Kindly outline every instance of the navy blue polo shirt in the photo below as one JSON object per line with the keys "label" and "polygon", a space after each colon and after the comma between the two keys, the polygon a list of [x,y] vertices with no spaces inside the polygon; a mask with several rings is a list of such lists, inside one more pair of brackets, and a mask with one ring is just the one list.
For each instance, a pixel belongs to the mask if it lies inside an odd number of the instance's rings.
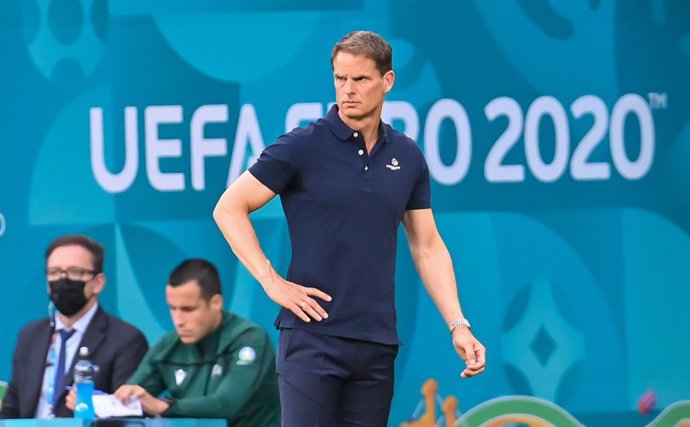
{"label": "navy blue polo shirt", "polygon": [[306,323],[286,309],[282,309],[276,320],[276,326],[388,344],[397,344],[394,278],[398,228],[405,210],[430,208],[430,189],[428,169],[423,154],[415,142],[386,124],[380,124],[379,138],[371,153],[367,153],[362,135],[348,127],[338,116],[338,107],[334,106],[325,117],[303,128],[296,128],[265,149],[249,170],[251,174],[279,196],[288,222],[292,253],[287,279],[300,285],[316,287],[333,297],[331,303],[316,298],[329,315],[328,319]]}

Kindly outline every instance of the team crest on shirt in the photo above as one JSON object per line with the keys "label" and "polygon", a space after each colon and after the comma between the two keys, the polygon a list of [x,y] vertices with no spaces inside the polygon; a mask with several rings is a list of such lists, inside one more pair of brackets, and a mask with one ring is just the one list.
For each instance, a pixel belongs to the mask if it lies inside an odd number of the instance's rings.
{"label": "team crest on shirt", "polygon": [[211,376],[221,376],[223,373],[223,367],[218,364],[216,364],[212,367]]}
{"label": "team crest on shirt", "polygon": [[187,373],[182,369],[178,369],[174,372],[175,377],[175,381],[176,385],[180,386],[186,377]]}
{"label": "team crest on shirt", "polygon": [[386,164],[386,167],[392,170],[396,171],[400,169],[401,168],[397,159],[396,158],[392,158],[390,162],[390,164]]}
{"label": "team crest on shirt", "polygon": [[251,347],[247,346],[240,349],[238,356],[237,365],[249,365],[253,363],[256,359],[256,351]]}

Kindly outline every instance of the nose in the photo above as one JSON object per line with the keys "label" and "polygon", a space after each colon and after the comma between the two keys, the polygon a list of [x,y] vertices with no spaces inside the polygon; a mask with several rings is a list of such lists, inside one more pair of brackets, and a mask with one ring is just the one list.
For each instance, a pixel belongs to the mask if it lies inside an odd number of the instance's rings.
{"label": "nose", "polygon": [[181,312],[177,311],[173,311],[172,314],[171,312],[172,316],[173,323],[177,329],[183,326],[184,326],[184,316]]}

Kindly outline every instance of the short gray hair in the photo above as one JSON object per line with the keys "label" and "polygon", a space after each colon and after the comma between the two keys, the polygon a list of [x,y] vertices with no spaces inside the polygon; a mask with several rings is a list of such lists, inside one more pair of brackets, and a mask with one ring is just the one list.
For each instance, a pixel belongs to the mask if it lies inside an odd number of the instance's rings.
{"label": "short gray hair", "polygon": [[332,65],[338,52],[342,51],[350,53],[354,55],[362,55],[374,61],[378,70],[380,70],[381,76],[392,69],[392,47],[379,35],[369,31],[354,31],[345,35],[332,49],[331,60]]}

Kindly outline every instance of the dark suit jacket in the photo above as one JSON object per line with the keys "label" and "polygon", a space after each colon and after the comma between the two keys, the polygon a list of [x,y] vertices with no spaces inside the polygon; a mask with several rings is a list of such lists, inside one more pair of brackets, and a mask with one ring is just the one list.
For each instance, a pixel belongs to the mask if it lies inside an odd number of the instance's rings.
{"label": "dark suit jacket", "polygon": [[[79,347],[84,346],[88,347],[91,361],[100,368],[95,377],[95,388],[111,394],[133,374],[148,349],[147,341],[141,332],[133,326],[107,314],[99,307],[84,334]],[[0,413],[0,418],[34,418],[39,401],[46,362],[47,354],[54,329],[47,318],[30,323],[21,330],[13,358],[12,377]],[[56,416],[69,417],[73,414],[64,405],[67,392],[65,390],[60,397],[56,412]],[[73,375],[73,369],[77,359],[75,355],[68,377],[68,385]]]}

